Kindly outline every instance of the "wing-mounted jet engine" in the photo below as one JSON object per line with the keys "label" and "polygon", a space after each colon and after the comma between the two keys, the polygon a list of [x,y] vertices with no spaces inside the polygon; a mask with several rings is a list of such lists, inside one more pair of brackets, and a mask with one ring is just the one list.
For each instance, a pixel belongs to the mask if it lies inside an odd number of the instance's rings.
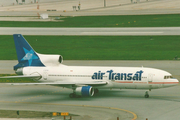
{"label": "wing-mounted jet engine", "polygon": [[73,93],[70,94],[69,97],[72,98],[84,96],[93,96],[94,94],[94,88],[90,86],[81,86],[83,87],[78,87],[74,88]]}

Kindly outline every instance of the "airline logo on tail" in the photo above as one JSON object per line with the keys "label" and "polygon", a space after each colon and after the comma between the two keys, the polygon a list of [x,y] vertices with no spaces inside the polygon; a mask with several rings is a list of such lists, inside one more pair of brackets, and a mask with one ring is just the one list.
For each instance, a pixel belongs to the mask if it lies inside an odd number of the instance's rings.
{"label": "airline logo on tail", "polygon": [[16,49],[18,59],[19,63],[15,66],[14,67],[15,70],[22,67],[31,66],[45,66],[41,61],[39,58],[39,57],[33,49],[21,34],[15,34],[13,35]]}
{"label": "airline logo on tail", "polygon": [[21,61],[26,60],[28,60],[29,66],[31,66],[33,58],[34,59],[39,59],[35,54],[35,53],[32,49],[29,51],[23,47],[25,54],[25,55],[21,60]]}

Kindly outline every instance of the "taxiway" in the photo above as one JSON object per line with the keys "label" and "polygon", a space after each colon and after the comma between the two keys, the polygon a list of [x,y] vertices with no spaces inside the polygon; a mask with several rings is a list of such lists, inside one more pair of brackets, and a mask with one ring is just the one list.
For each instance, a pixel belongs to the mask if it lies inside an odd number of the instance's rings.
{"label": "taxiway", "polygon": [[110,35],[110,36],[114,35],[118,36],[125,35],[134,35],[132,36],[139,35],[137,36],[142,35],[180,35],[180,27],[139,27],[121,28],[37,28],[29,27],[31,28],[25,27],[0,27],[0,35],[9,35],[22,33],[20,34],[25,35],[101,35],[105,36]]}

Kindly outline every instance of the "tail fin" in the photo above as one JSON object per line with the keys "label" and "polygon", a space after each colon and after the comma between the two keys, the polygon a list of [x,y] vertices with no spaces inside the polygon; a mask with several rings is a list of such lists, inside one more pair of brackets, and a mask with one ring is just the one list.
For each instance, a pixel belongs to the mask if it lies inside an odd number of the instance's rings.
{"label": "tail fin", "polygon": [[15,34],[13,35],[16,49],[17,56],[18,58],[18,62],[19,62],[15,67],[14,65],[14,70],[15,70],[21,67],[30,66],[44,66],[44,65],[39,58],[39,57],[33,49],[21,34]]}

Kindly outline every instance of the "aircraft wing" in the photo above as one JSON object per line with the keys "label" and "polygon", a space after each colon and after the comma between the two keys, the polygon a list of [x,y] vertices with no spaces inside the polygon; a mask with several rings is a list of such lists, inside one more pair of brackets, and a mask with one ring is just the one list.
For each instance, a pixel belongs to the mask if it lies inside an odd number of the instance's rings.
{"label": "aircraft wing", "polygon": [[104,85],[109,84],[105,81],[90,81],[76,82],[70,82],[66,81],[68,82],[63,81],[61,82],[49,82],[35,83],[8,83],[6,84],[13,85]]}
{"label": "aircraft wing", "polygon": [[[87,80],[89,81],[83,80],[85,81],[76,81],[78,82],[74,81],[73,82],[69,81],[65,81],[53,82],[48,82],[34,83],[8,83],[6,84],[13,85],[104,85],[108,84],[108,82],[100,80],[93,81]],[[39,78],[43,76],[36,74],[38,75],[29,75],[25,76],[27,75],[15,76],[8,76],[0,77],[0,79],[3,78]]]}
{"label": "aircraft wing", "polygon": [[43,76],[36,74],[38,75],[26,75],[14,76],[6,76],[0,77],[0,79],[3,78],[38,78]]}

